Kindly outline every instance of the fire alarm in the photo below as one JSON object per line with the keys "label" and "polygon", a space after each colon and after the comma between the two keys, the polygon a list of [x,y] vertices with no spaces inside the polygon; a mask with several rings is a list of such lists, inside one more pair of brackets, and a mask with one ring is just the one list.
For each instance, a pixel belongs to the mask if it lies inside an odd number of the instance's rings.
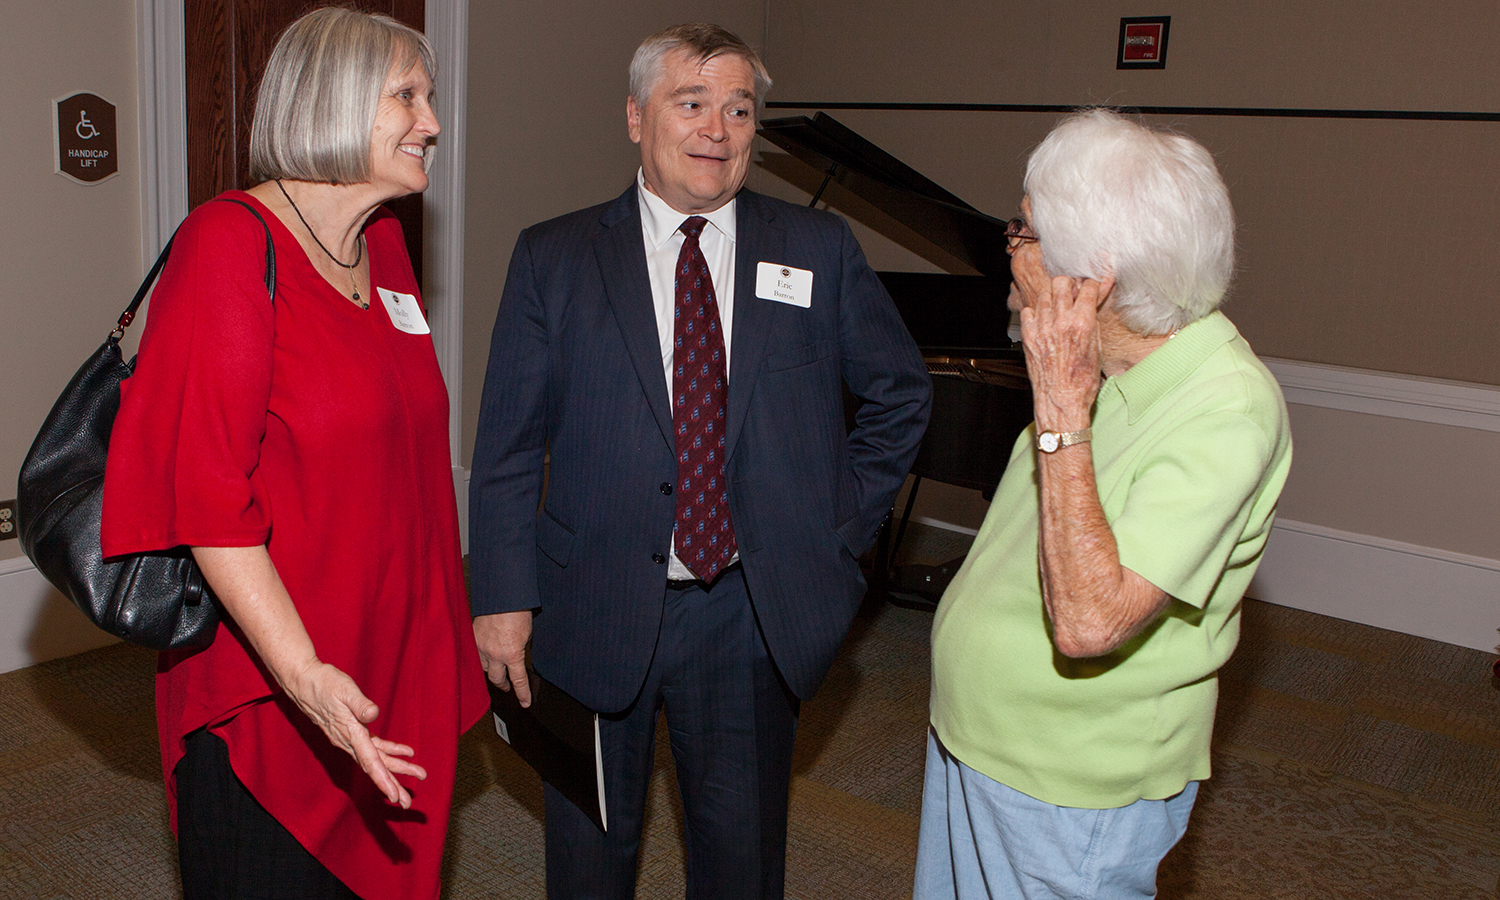
{"label": "fire alarm", "polygon": [[1154,17],[1130,17],[1121,19],[1117,65],[1117,69],[1164,69],[1165,65],[1170,16]]}

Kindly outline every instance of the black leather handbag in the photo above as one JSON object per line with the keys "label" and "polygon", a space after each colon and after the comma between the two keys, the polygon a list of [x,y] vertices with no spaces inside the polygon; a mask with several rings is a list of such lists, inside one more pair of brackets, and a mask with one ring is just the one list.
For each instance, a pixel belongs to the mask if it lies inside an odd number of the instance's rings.
{"label": "black leather handbag", "polygon": [[[17,499],[17,528],[22,549],[43,575],[97,626],[127,641],[156,650],[202,648],[213,642],[221,611],[187,548],[103,559],[100,538],[104,472],[111,432],[120,404],[120,385],[134,371],[135,359],[125,363],[118,344],[166,262],[171,249],[170,239],[107,339],[72,378],[47,417],[20,470]],[[250,209],[266,230],[265,286],[273,303],[275,290],[275,254],[269,227],[256,209],[238,200],[228,200]]]}

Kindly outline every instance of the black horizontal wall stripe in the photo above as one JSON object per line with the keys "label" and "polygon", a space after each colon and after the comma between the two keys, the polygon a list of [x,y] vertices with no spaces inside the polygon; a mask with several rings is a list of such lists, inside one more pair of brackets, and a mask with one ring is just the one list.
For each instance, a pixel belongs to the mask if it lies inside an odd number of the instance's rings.
{"label": "black horizontal wall stripe", "polygon": [[[1251,107],[1122,106],[1109,106],[1120,111],[1144,115],[1351,119],[1482,122],[1500,122],[1500,113],[1452,111],[1265,108]],[[1080,108],[1073,105],[1027,104],[939,103],[865,102],[813,102],[769,101],[764,105],[768,109],[814,109],[837,110],[917,111],[1003,112],[1008,113],[1068,113]]]}

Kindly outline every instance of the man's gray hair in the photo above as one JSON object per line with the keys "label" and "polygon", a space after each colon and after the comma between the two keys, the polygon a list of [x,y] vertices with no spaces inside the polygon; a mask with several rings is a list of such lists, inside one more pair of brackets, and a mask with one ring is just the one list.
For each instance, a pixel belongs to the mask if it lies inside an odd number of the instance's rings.
{"label": "man's gray hair", "polygon": [[683,53],[701,65],[718,56],[726,54],[742,57],[750,66],[753,73],[757,115],[773,82],[765,66],[756,52],[736,35],[717,25],[705,23],[689,23],[671,27],[646,38],[637,49],[629,68],[629,91],[637,106],[644,108],[662,73],[665,58],[672,53]]}
{"label": "man's gray hair", "polygon": [[1232,277],[1234,261],[1234,215],[1225,185],[1208,151],[1190,137],[1146,127],[1110,110],[1097,108],[1078,112],[1062,120],[1030,156],[1025,178],[1031,218],[1048,270],[1054,274],[1099,279],[1112,274],[1116,280],[1114,303],[1123,323],[1135,333],[1151,335],[1168,334],[1209,314],[1221,304]]}
{"label": "man's gray hair", "polygon": [[299,18],[282,33],[269,59],[257,93],[249,148],[250,178],[255,183],[277,178],[329,183],[356,183],[369,180],[372,133],[381,92],[392,69],[405,72],[421,61],[430,76],[436,78],[436,61],[432,46],[421,33],[387,16],[334,7],[317,9]]}

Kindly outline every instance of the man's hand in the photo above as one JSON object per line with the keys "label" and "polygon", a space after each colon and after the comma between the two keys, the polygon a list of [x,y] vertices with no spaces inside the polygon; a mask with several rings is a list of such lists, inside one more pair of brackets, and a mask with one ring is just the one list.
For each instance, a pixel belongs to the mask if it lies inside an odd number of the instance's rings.
{"label": "man's hand", "polygon": [[522,707],[529,707],[531,700],[531,691],[525,665],[525,656],[532,629],[532,611],[522,611],[479,616],[473,619],[474,634],[482,665],[490,680],[503,690],[514,690]]}

